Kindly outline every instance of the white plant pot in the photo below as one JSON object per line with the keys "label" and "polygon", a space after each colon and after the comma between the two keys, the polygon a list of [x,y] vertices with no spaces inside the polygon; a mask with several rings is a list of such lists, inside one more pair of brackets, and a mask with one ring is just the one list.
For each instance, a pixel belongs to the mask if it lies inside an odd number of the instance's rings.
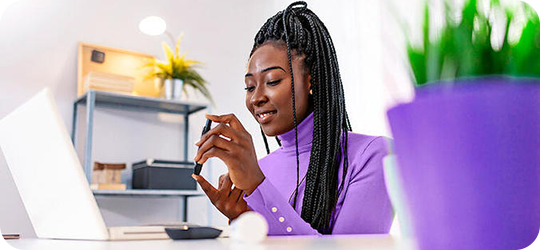
{"label": "white plant pot", "polygon": [[165,98],[169,100],[173,99],[177,100],[181,98],[182,91],[184,83],[184,81],[180,79],[165,79],[164,82],[164,88]]}
{"label": "white plant pot", "polygon": [[183,80],[179,79],[174,79],[173,82],[173,94],[172,98],[177,100],[181,98],[184,82]]}
{"label": "white plant pot", "polygon": [[168,100],[172,99],[172,95],[173,91],[172,89],[173,85],[172,83],[172,79],[166,79],[165,78],[163,87],[164,89],[164,95],[165,99],[169,99]]}

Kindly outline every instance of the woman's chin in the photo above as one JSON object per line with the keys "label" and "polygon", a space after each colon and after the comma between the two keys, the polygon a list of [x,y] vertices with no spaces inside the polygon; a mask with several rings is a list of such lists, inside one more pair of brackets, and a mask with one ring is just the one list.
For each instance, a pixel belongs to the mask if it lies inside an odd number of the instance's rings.
{"label": "woman's chin", "polygon": [[280,134],[276,129],[271,126],[267,125],[261,125],[262,130],[265,135],[271,137],[276,136]]}
{"label": "woman's chin", "polygon": [[275,131],[270,131],[268,132],[263,129],[263,131],[265,135],[271,137],[279,135],[274,132]]}

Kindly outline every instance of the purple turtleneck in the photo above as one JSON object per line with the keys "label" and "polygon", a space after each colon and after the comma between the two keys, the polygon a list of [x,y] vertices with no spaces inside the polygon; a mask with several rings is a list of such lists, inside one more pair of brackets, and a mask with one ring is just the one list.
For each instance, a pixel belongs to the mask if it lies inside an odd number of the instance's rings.
{"label": "purple turtleneck", "polygon": [[[348,132],[348,148],[349,168],[344,183],[343,190],[338,199],[335,213],[332,219],[334,223],[332,234],[383,234],[389,232],[393,218],[393,211],[384,182],[382,158],[388,154],[387,140],[383,137],[374,137]],[[305,179],[300,185],[295,211],[292,205],[294,197],[290,198],[296,188],[296,158],[295,138],[294,129],[278,136],[283,146],[258,161],[259,166],[266,177],[263,181],[251,195],[243,197],[250,208],[264,216],[269,226],[269,235],[318,235],[318,231],[312,228],[310,224],[305,221],[300,217],[305,187]],[[304,177],[308,169],[314,128],[314,114],[310,113],[297,127],[298,133],[299,166],[300,180]],[[340,184],[342,181],[342,164],[341,162],[338,177]]]}

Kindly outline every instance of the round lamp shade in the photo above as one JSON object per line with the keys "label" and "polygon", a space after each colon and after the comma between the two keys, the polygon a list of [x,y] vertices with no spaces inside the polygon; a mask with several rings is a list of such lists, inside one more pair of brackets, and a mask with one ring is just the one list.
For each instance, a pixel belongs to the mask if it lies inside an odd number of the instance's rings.
{"label": "round lamp shade", "polygon": [[155,36],[160,35],[164,33],[166,29],[166,23],[162,18],[155,16],[148,16],[140,21],[139,26],[140,31],[148,35]]}

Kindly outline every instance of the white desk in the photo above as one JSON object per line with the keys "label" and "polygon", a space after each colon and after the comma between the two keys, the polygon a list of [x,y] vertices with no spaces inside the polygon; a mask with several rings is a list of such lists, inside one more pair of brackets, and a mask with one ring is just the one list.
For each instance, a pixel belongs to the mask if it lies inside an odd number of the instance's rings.
{"label": "white desk", "polygon": [[29,239],[9,240],[6,242],[17,249],[64,250],[71,250],[75,249],[80,250],[90,249],[95,250],[149,250],[147,249],[180,250],[185,249],[192,250],[215,249],[264,250],[279,249],[277,250],[326,249],[336,250],[341,249],[376,249],[381,250],[410,249],[410,242],[405,242],[387,235],[358,235],[354,236],[311,237],[296,236],[294,237],[270,237],[259,244],[255,245],[248,245],[236,243],[228,238],[224,238],[205,240],[158,240],[136,241],[87,241],[65,240]]}

